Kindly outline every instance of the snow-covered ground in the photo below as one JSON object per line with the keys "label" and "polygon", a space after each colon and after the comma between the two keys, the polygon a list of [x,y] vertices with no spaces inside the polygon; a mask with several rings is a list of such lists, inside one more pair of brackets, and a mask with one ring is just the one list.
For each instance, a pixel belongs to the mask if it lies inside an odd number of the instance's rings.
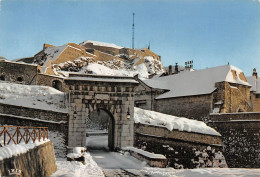
{"label": "snow-covered ground", "polygon": [[106,150],[110,149],[108,147],[108,135],[100,135],[102,136],[98,135],[100,136],[90,136],[86,138],[86,145],[88,149],[108,149]]}
{"label": "snow-covered ground", "polygon": [[13,83],[1,82],[0,87],[0,103],[33,108],[40,109],[49,110],[59,112],[68,112],[66,102],[66,97],[65,93],[59,91],[51,87],[44,86],[26,85],[19,84]]}
{"label": "snow-covered ground", "polygon": [[103,151],[95,150],[96,151],[91,151],[90,153],[92,157],[101,168],[106,169],[142,169],[142,168],[147,166],[146,163],[147,162],[143,162],[129,155],[129,153],[123,153]]}
{"label": "snow-covered ground", "polygon": [[[57,159],[57,163],[58,169],[51,177],[94,177],[103,176],[101,167],[104,169],[118,169],[122,168],[127,170],[130,169],[136,169],[140,171],[144,175],[154,177],[260,177],[260,169],[245,169],[239,168],[235,169],[225,168],[210,168],[188,169],[184,169],[162,168],[157,168],[147,167],[145,163],[138,160],[126,154],[125,155],[113,152],[106,153],[104,152],[102,153],[94,153],[90,154],[86,153],[87,162],[85,166],[79,162],[69,162],[62,159]],[[99,168],[95,161],[97,161],[100,166]]]}
{"label": "snow-covered ground", "polygon": [[161,113],[153,111],[146,110],[135,107],[134,110],[134,115],[135,123],[138,123],[150,125],[164,127],[171,131],[174,129],[176,129],[180,131],[184,131],[200,133],[218,136],[221,136],[217,131],[210,127],[205,124],[204,122],[200,121],[193,120],[181,117],[174,116]]}
{"label": "snow-covered ground", "polygon": [[[140,172],[143,176],[160,177],[256,177],[260,175],[260,169],[240,169],[218,168],[210,168],[188,169],[159,168],[147,167],[147,164],[130,156],[127,152],[123,154],[123,153],[110,152],[106,151],[91,151],[90,154],[88,153],[85,154],[86,161],[86,165],[84,165],[79,162],[69,162],[62,159],[57,159],[58,171],[51,176],[54,177],[61,177],[59,176],[68,177],[88,177],[101,176],[103,175],[101,171],[102,169],[106,172],[116,171],[110,174],[118,174],[118,170],[132,172],[130,171],[134,169]],[[95,136],[91,137],[87,137],[87,139],[92,139],[88,143],[88,145],[103,146],[107,136]]]}
{"label": "snow-covered ground", "polygon": [[147,167],[141,170],[141,172],[153,177],[259,177],[260,175],[260,169],[245,169],[239,168],[238,169],[232,168],[210,168],[190,169],[182,169],[164,168],[155,168]]}
{"label": "snow-covered ground", "polygon": [[66,159],[56,159],[56,162],[58,170],[50,176],[53,177],[95,177],[102,177],[104,176],[102,170],[96,163],[92,158],[92,156],[88,153],[84,153],[85,160],[85,164],[84,166],[81,162],[71,161],[66,161]]}

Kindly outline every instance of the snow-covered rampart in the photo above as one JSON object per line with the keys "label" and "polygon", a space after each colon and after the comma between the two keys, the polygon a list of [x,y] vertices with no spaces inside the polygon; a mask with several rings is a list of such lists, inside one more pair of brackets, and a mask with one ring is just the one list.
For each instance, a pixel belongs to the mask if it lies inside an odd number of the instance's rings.
{"label": "snow-covered rampart", "polygon": [[25,107],[52,111],[57,112],[67,113],[68,111],[66,101],[66,94],[55,89],[51,87],[44,86],[26,85],[11,83],[1,82],[0,87],[0,103]]}
{"label": "snow-covered rampart", "polygon": [[57,170],[56,163],[53,146],[50,140],[46,141],[44,141],[36,143],[32,143],[24,144],[22,143],[18,145],[9,145],[2,147],[0,147],[0,176],[11,176],[8,171],[12,171],[12,169],[17,172],[23,174],[20,176],[49,176]]}
{"label": "snow-covered rampart", "polygon": [[147,125],[151,125],[159,127],[164,127],[166,128],[170,131],[174,130],[173,129],[181,131],[191,132],[204,134],[217,136],[221,136],[217,131],[210,127],[205,124],[204,122],[195,120],[188,119],[186,118],[169,115],[153,111],[146,110],[135,107],[134,110],[135,114],[134,119],[135,119],[135,123],[139,123]]}

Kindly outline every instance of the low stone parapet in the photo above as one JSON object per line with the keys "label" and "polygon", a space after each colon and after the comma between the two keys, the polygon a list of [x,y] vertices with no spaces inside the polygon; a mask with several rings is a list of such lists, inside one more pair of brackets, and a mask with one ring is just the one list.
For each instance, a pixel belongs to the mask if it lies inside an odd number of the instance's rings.
{"label": "low stone parapet", "polygon": [[[45,177],[49,176],[57,170],[56,161],[53,147],[52,142],[48,140],[39,145],[35,146],[34,147],[35,143],[29,144],[25,144],[29,146],[29,145],[34,146],[32,149],[28,148],[25,152],[21,153],[17,153],[17,151],[21,150],[22,145],[10,145],[12,150],[15,152],[11,153],[10,152],[11,150],[7,151],[10,153],[9,156],[6,156],[5,149],[8,149],[8,146],[2,147],[0,147],[0,176],[12,176],[12,174],[18,174],[23,177],[29,177],[27,176],[38,177]],[[15,146],[19,146],[20,148],[15,150]]]}
{"label": "low stone parapet", "polygon": [[167,165],[167,158],[164,156],[160,154],[156,154],[136,148],[132,147],[125,147],[121,149],[124,151],[126,151],[130,153],[130,155],[138,159],[146,162],[149,166],[154,167],[165,168]]}

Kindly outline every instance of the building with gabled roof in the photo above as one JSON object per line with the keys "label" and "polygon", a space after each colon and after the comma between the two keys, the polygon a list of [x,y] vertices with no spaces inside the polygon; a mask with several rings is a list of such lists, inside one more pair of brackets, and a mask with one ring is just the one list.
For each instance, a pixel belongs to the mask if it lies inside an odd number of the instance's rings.
{"label": "building with gabled roof", "polygon": [[252,86],[250,90],[251,104],[252,102],[253,111],[255,112],[259,112],[260,110],[260,79],[257,74],[257,71],[254,67],[252,76],[247,76],[246,78],[248,81]]}
{"label": "building with gabled roof", "polygon": [[252,107],[250,103],[250,90],[251,86],[247,81],[242,71],[234,66],[228,65],[227,65],[193,71],[186,72],[148,79],[139,80],[141,84],[136,90],[135,104],[141,108],[148,109],[168,114],[203,120],[207,119],[208,115],[211,113],[218,113],[239,112],[252,111]]}

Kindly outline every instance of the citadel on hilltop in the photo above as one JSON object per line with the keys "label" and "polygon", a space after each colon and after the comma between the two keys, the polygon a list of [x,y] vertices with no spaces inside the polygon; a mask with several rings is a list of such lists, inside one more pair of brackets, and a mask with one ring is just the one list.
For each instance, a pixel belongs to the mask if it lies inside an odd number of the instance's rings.
{"label": "citadel on hilltop", "polygon": [[[62,46],[55,46],[48,44],[43,44],[43,49],[32,57],[19,59],[14,62],[3,60],[0,62],[1,74],[0,79],[2,80],[31,85],[44,85],[53,87],[61,91],[65,91],[66,87],[64,84],[64,77],[68,77],[66,71],[71,72],[79,72],[83,67],[87,66],[91,63],[101,62],[103,64],[109,63],[112,67],[110,68],[130,69],[139,65],[146,65],[148,70],[148,74],[162,73],[164,70],[163,66],[161,62],[161,57],[147,48],[139,49],[132,49],[118,46],[114,44],[110,44],[102,42],[92,41],[86,41],[80,44],[68,43]],[[86,70],[85,74],[92,74],[92,72]]]}
{"label": "citadel on hilltop", "polygon": [[137,65],[145,62],[145,57],[151,57],[156,60],[161,61],[161,57],[153,52],[147,48],[137,49],[133,49],[122,47],[112,44],[102,42],[94,41],[86,41],[78,45],[74,43],[68,43],[62,46],[55,46],[48,44],[43,44],[43,50],[34,55],[34,57],[22,59],[18,60],[18,62],[22,62],[38,64],[42,67],[41,73],[46,74],[56,75],[53,69],[56,65],[70,61],[72,62],[76,59],[80,57],[85,57],[90,58],[94,61],[103,61],[107,62],[113,60],[127,61],[131,61],[135,60],[133,65]]}

